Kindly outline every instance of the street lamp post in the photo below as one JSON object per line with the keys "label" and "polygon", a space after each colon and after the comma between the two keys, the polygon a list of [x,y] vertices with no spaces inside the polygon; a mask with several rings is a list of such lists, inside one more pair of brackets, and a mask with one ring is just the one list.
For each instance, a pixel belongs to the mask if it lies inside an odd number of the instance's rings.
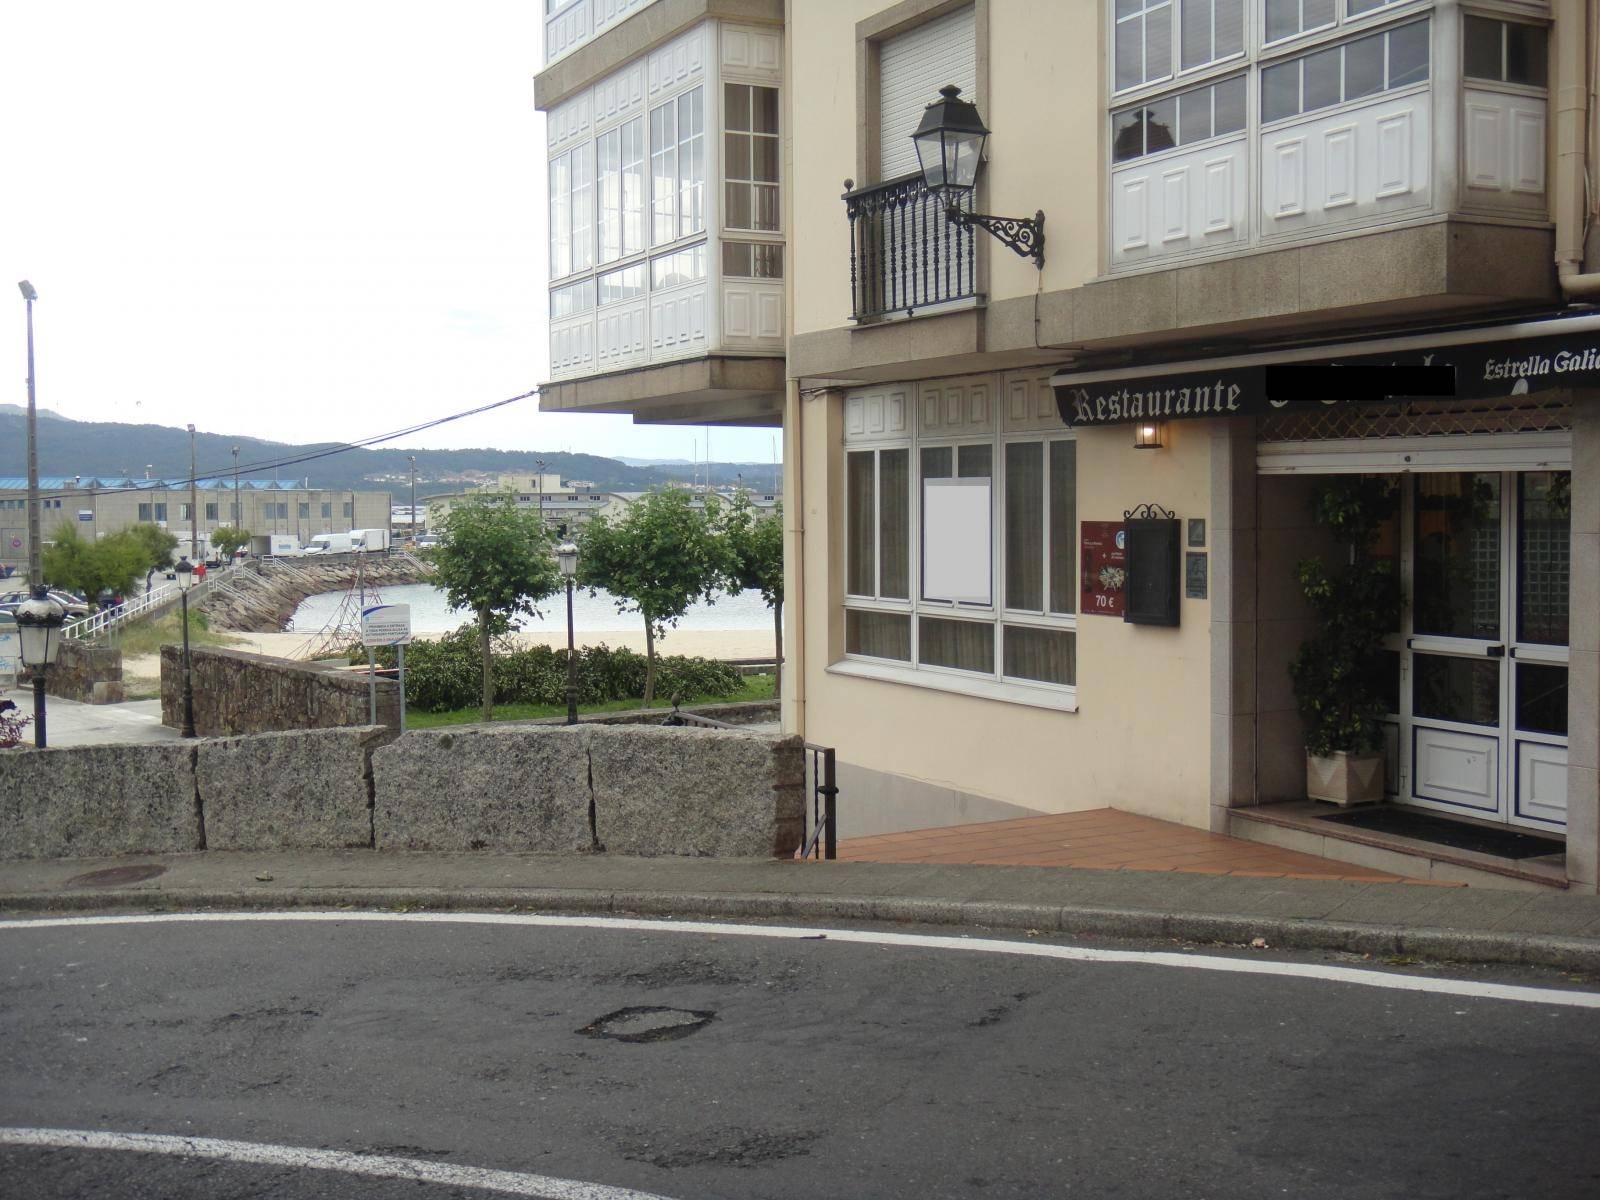
{"label": "street lamp post", "polygon": [[240,448],[235,444],[232,448],[234,485],[234,490],[232,510],[232,523],[236,529],[243,529],[243,521],[242,500],[240,494],[239,456]]}
{"label": "street lamp post", "polygon": [[410,471],[410,537],[412,545],[415,546],[417,537],[416,479],[416,455],[409,455],[408,460]]}
{"label": "street lamp post", "polygon": [[45,673],[54,664],[59,650],[61,628],[65,622],[65,609],[50,597],[42,583],[33,586],[31,598],[21,603],[13,613],[19,632],[22,663],[31,672],[34,695],[34,743],[36,748],[42,749],[47,747],[46,723]]}
{"label": "street lamp post", "polygon": [[203,557],[200,548],[198,536],[199,521],[197,493],[196,462],[196,427],[192,423],[187,425],[191,446],[191,466],[189,483],[190,499],[191,537],[189,554],[198,558]]}
{"label": "street lamp post", "polygon": [[181,600],[183,689],[183,718],[182,737],[193,739],[196,735],[194,715],[192,676],[189,633],[188,595],[194,584],[195,578],[194,568],[187,556],[182,556],[176,567],[176,578]]}
{"label": "street lamp post", "polygon": [[37,441],[37,428],[33,320],[33,305],[37,297],[36,289],[26,279],[17,284],[26,302],[27,354],[27,452],[28,490],[27,500],[28,558],[29,582],[31,586],[43,585],[39,500]]}
{"label": "street lamp post", "polygon": [[560,571],[565,580],[566,588],[568,648],[567,659],[567,725],[578,724],[577,705],[577,684],[573,605],[573,594],[578,555],[578,546],[568,539],[556,547],[556,554]]}

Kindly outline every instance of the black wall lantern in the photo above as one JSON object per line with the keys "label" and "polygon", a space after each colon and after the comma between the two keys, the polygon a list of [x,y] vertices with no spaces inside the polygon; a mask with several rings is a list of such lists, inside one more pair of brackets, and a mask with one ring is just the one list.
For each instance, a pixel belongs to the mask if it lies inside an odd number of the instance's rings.
{"label": "black wall lantern", "polygon": [[1161,449],[1164,443],[1163,423],[1158,421],[1144,421],[1136,424],[1134,445],[1135,449]]}
{"label": "black wall lantern", "polygon": [[960,89],[952,84],[941,89],[941,98],[928,105],[913,138],[927,191],[946,200],[946,216],[954,225],[980,227],[1042,269],[1044,258],[1044,215],[1041,209],[1033,218],[998,217],[965,211],[959,207],[959,198],[973,192],[989,131],[984,125],[975,105],[959,98]]}

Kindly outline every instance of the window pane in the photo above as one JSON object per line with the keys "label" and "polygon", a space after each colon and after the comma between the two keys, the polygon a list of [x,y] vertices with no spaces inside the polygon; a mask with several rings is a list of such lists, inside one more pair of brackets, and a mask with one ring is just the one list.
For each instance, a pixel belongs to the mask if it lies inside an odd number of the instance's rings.
{"label": "window pane", "polygon": [[752,258],[755,278],[783,279],[783,257],[784,249],[781,244],[758,244],[754,246]]}
{"label": "window pane", "polygon": [[1213,0],[1184,0],[1182,11],[1181,30],[1181,63],[1186,68],[1202,65],[1213,59],[1212,29]]}
{"label": "window pane", "polygon": [[676,180],[677,176],[676,125],[676,105],[669,103],[651,111],[652,191],[652,242],[659,245],[674,240],[676,235]]}
{"label": "window pane", "polygon": [[1517,663],[1515,711],[1517,729],[1560,736],[1568,735],[1568,670],[1566,666],[1550,664]]}
{"label": "window pane", "polygon": [[752,269],[751,262],[751,243],[724,242],[722,271],[725,276],[740,277],[750,277]]}
{"label": "window pane", "polygon": [[598,224],[601,263],[610,261],[621,256],[621,185],[620,162],[620,130],[615,130],[598,138],[599,219]]}
{"label": "window pane", "polygon": [[1429,77],[1429,22],[1423,21],[1391,31],[1388,37],[1388,87],[1396,88],[1424,81]]}
{"label": "window pane", "polygon": [[1308,112],[1338,103],[1341,97],[1340,64],[1341,52],[1339,47],[1308,56],[1302,62],[1304,83],[1302,111]]}
{"label": "window pane", "polygon": [[1118,162],[1136,158],[1143,154],[1143,130],[1142,109],[1130,109],[1113,115],[1113,161]]}
{"label": "window pane", "polygon": [[909,599],[909,449],[880,451],[880,513],[879,542],[881,549],[879,594],[886,598]]}
{"label": "window pane", "polygon": [[1302,30],[1309,30],[1332,24],[1335,18],[1335,11],[1337,0],[1302,0],[1304,19]]}
{"label": "window pane", "polygon": [[1380,34],[1348,43],[1344,48],[1344,100],[1352,100],[1382,91],[1384,86],[1384,37]]}
{"label": "window pane", "polygon": [[1176,144],[1177,118],[1177,97],[1166,97],[1148,105],[1146,109],[1146,129],[1147,153],[1153,153],[1171,148]]}
{"label": "window pane", "polygon": [[1211,136],[1211,89],[1205,88],[1182,94],[1179,98],[1179,143],[1185,145],[1204,140]]}
{"label": "window pane", "polygon": [[1390,0],[1348,0],[1348,11],[1351,16],[1359,15],[1379,8],[1390,2]]}
{"label": "window pane", "polygon": [[1144,18],[1138,17],[1117,23],[1115,30],[1115,89],[1121,90],[1134,86],[1143,80],[1143,36]]}
{"label": "window pane", "polygon": [[757,183],[752,187],[755,203],[755,217],[752,228],[762,231],[778,231],[779,227],[778,211],[779,203],[779,191],[775,184]]}
{"label": "window pane", "polygon": [[1500,660],[1485,658],[1464,658],[1420,653],[1413,656],[1414,674],[1413,712],[1417,716],[1493,727],[1499,723],[1499,682]]}
{"label": "window pane", "polygon": [[1569,602],[1571,535],[1570,472],[1529,472],[1519,475],[1519,514],[1517,555],[1518,585],[1518,637],[1522,641],[1566,646],[1569,639]]}
{"label": "window pane", "polygon": [[1215,0],[1215,34],[1214,57],[1219,59],[1243,52],[1244,0]]}
{"label": "window pane", "polygon": [[1008,625],[1003,628],[1003,672],[1006,676],[1064,685],[1075,684],[1075,633],[1071,631],[1028,628]]}
{"label": "window pane", "polygon": [[1414,528],[1415,560],[1415,633],[1490,639],[1499,637],[1500,557],[1500,475],[1496,473],[1442,473],[1417,476]]}
{"label": "window pane", "polygon": [[757,133],[779,134],[779,109],[777,88],[753,87],[751,101],[753,128]]}
{"label": "window pane", "polygon": [[643,228],[645,204],[645,144],[643,118],[637,118],[622,127],[622,170],[623,254],[637,253],[644,248]]}
{"label": "window pane", "polygon": [[1005,603],[1008,608],[1029,611],[1043,611],[1043,526],[1044,504],[1043,444],[1039,442],[1008,443],[1005,447]]}
{"label": "window pane", "polygon": [[1076,611],[1078,559],[1076,545],[1076,441],[1056,441],[1050,443],[1050,551],[1049,566],[1051,597],[1050,608],[1051,612],[1068,613]]}
{"label": "window pane", "polygon": [[776,137],[754,136],[751,147],[752,178],[758,181],[773,183],[778,182],[779,142]]}
{"label": "window pane", "polygon": [[1214,131],[1216,135],[1241,131],[1245,126],[1246,90],[1246,76],[1238,76],[1215,84],[1213,91],[1215,95],[1214,108],[1215,112]]}
{"label": "window pane", "polygon": [[847,498],[848,540],[847,592],[854,595],[875,596],[875,454],[870,451],[849,453],[847,471]]}
{"label": "window pane", "polygon": [[1265,40],[1271,42],[1290,36],[1299,31],[1299,0],[1266,0],[1265,19]]}
{"label": "window pane", "polygon": [[1146,81],[1164,78],[1172,73],[1173,36],[1172,29],[1172,11],[1170,4],[1145,13],[1145,62],[1144,77]]}
{"label": "window pane", "polygon": [[953,478],[953,448],[948,446],[922,448],[920,454],[922,478]]}
{"label": "window pane", "polygon": [[1466,76],[1499,81],[1502,77],[1501,36],[1502,22],[1468,15],[1463,18],[1464,72]]}
{"label": "window pane", "polygon": [[991,623],[954,620],[924,616],[919,618],[918,635],[918,661],[923,664],[991,674],[994,670],[994,627]]}
{"label": "window pane", "polygon": [[573,271],[585,270],[593,266],[594,256],[594,172],[593,145],[586,144],[574,148],[572,152],[572,213],[571,234],[572,240],[571,263]]}
{"label": "window pane", "polygon": [[1506,82],[1542,87],[1547,85],[1547,46],[1545,30],[1535,26],[1511,23],[1505,25],[1506,47]]}
{"label": "window pane", "polygon": [[1294,61],[1264,69],[1261,74],[1262,83],[1261,118],[1264,123],[1295,115],[1299,112],[1299,61]]}
{"label": "window pane", "polygon": [[727,133],[724,138],[725,174],[729,180],[749,180],[751,176],[751,140],[748,135],[736,133]]}
{"label": "window pane", "polygon": [[730,182],[725,185],[726,226],[730,228],[743,229],[754,229],[751,186],[746,183]]}
{"label": "window pane", "polygon": [[848,609],[845,613],[846,635],[846,649],[848,653],[905,661],[910,660],[910,616],[903,614],[872,612]]}
{"label": "window pane", "polygon": [[991,478],[993,474],[992,466],[993,448],[987,444],[963,445],[958,448],[958,476],[962,478]]}
{"label": "window pane", "polygon": [[725,105],[725,129],[730,130],[747,131],[751,129],[750,88],[746,85],[729,83],[725,85],[724,101]]}

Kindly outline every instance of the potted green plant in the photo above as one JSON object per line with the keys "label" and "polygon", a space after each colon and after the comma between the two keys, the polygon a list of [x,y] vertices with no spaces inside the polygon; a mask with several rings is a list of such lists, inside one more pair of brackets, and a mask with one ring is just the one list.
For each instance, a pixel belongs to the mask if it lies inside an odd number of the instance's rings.
{"label": "potted green plant", "polygon": [[1318,631],[1303,643],[1289,669],[1305,729],[1308,797],[1346,805],[1379,800],[1384,795],[1382,721],[1389,707],[1386,676],[1394,667],[1383,651],[1383,639],[1398,630],[1403,601],[1394,559],[1373,553],[1383,525],[1397,513],[1398,487],[1395,477],[1351,475],[1332,478],[1315,493],[1312,504],[1315,521],[1334,535],[1342,550],[1340,563],[1331,566],[1316,556],[1297,565],[1297,578],[1318,621]]}

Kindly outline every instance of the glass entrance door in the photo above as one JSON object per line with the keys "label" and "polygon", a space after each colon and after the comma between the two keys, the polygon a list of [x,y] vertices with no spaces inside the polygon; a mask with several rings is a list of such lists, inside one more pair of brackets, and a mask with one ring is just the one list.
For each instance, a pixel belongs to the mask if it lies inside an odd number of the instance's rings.
{"label": "glass entrance door", "polygon": [[1569,473],[1544,472],[1455,472],[1406,476],[1401,488],[1402,577],[1409,603],[1399,643],[1400,682],[1390,784],[1401,801],[1475,817],[1543,828],[1564,828],[1566,800],[1568,591],[1570,543]]}

